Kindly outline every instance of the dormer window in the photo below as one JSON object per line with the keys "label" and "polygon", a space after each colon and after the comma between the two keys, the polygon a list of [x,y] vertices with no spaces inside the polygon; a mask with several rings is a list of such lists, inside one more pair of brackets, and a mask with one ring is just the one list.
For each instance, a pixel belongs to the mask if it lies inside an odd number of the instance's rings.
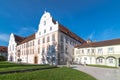
{"label": "dormer window", "polygon": [[44,25],[46,25],[46,21],[44,21]]}

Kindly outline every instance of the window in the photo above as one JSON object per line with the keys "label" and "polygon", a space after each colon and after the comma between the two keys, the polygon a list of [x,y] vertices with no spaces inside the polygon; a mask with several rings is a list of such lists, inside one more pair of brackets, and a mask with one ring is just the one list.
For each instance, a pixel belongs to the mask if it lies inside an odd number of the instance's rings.
{"label": "window", "polygon": [[95,53],[95,49],[92,49],[92,53]]}
{"label": "window", "polygon": [[33,47],[34,45],[34,40],[33,42]]}
{"label": "window", "polygon": [[25,45],[24,43],[24,47],[25,49]]}
{"label": "window", "polygon": [[49,35],[47,38],[47,42],[51,41],[49,39]]}
{"label": "window", "polygon": [[44,25],[46,25],[46,21],[44,21]]}
{"label": "window", "polygon": [[65,44],[61,43],[61,52],[64,52],[64,45]]}
{"label": "window", "polygon": [[40,44],[40,38],[38,41],[38,44]]}
{"label": "window", "polygon": [[53,34],[52,37],[52,41],[55,41],[55,34]]}
{"label": "window", "polygon": [[61,35],[60,41],[63,41],[63,35]]}
{"label": "window", "polygon": [[44,30],[44,33],[46,33],[46,30]]}
{"label": "window", "polygon": [[14,50],[14,45],[12,45],[12,50]]}
{"label": "window", "polygon": [[90,49],[88,49],[87,52],[90,53]]}
{"label": "window", "polygon": [[113,59],[111,57],[109,60],[109,63],[113,63]]}
{"label": "window", "polygon": [[38,48],[38,55],[40,52],[40,48]]}
{"label": "window", "polygon": [[30,44],[32,47],[32,42]]}
{"label": "window", "polygon": [[109,47],[111,48],[108,48],[108,53],[113,53],[114,50],[113,47]]}
{"label": "window", "polygon": [[100,54],[104,52],[103,51],[102,48],[99,48],[98,50],[98,54],[99,52]]}
{"label": "window", "polygon": [[50,27],[50,32],[52,29],[52,27]]}
{"label": "window", "polygon": [[66,43],[68,43],[68,38],[66,36],[65,39]]}
{"label": "window", "polygon": [[103,63],[103,58],[99,58],[98,61],[99,63]]}
{"label": "window", "polygon": [[83,55],[84,54],[84,50],[82,50]]}
{"label": "window", "polygon": [[44,55],[45,49],[46,48],[42,48],[42,55]]}
{"label": "window", "polygon": [[84,60],[87,60],[87,57],[84,57]]}
{"label": "window", "polygon": [[39,35],[41,35],[41,32],[39,32]]}
{"label": "window", "polygon": [[43,38],[43,43],[45,43],[45,38]]}

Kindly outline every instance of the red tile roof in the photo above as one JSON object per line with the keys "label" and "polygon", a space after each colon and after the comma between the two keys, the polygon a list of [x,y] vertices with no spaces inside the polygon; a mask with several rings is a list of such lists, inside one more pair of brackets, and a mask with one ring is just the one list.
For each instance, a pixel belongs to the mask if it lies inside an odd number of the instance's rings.
{"label": "red tile roof", "polygon": [[64,25],[59,24],[59,30],[65,34],[78,41],[81,43],[86,43],[86,41],[81,38],[74,33],[70,31],[70,30],[63,26]]}
{"label": "red tile roof", "polygon": [[8,50],[8,48],[4,46],[0,46],[0,52],[7,52]]}
{"label": "red tile roof", "polygon": [[26,38],[16,35],[14,35],[15,39],[15,40],[18,44]]}
{"label": "red tile roof", "polygon": [[32,40],[35,39],[35,34],[33,34],[27,37],[22,41],[19,43],[22,44],[24,43]]}
{"label": "red tile roof", "polygon": [[[60,31],[74,39],[75,39],[81,43],[86,43],[86,41],[81,38],[74,33],[72,32],[67,28],[60,24],[59,25],[59,29]],[[56,23],[56,22],[53,18],[52,21],[55,25]]]}
{"label": "red tile roof", "polygon": [[79,45],[78,45],[75,47],[82,48],[95,47],[107,46],[116,45],[120,44],[120,39],[111,39],[113,40],[109,40],[97,42],[86,43]]}

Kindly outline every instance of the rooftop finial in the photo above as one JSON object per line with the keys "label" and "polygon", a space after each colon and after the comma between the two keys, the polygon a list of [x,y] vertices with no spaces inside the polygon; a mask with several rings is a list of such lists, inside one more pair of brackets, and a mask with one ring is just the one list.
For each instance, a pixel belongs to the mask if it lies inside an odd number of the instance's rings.
{"label": "rooftop finial", "polygon": [[46,7],[44,12],[45,14],[46,12]]}
{"label": "rooftop finial", "polygon": [[46,10],[43,12],[46,13]]}

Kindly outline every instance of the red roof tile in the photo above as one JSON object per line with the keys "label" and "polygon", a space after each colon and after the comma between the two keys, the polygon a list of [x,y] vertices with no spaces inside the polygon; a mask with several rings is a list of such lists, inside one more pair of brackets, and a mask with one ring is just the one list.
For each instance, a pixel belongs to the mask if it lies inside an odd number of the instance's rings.
{"label": "red roof tile", "polygon": [[95,47],[107,46],[116,45],[120,44],[120,39],[112,39],[114,40],[109,40],[97,42],[86,43],[79,45],[78,45],[75,47],[82,48]]}
{"label": "red roof tile", "polygon": [[0,46],[0,52],[7,52],[8,51],[7,47],[3,46]]}
{"label": "red roof tile", "polygon": [[22,44],[24,43],[32,40],[35,39],[35,34],[33,34],[27,37],[22,41],[19,43]]}
{"label": "red roof tile", "polygon": [[15,39],[15,40],[18,44],[26,38],[16,35],[14,35]]}
{"label": "red roof tile", "polygon": [[81,43],[86,43],[86,41],[81,38],[74,33],[70,31],[70,30],[63,26],[64,25],[59,24],[59,29],[60,31],[74,39],[75,39]]}

